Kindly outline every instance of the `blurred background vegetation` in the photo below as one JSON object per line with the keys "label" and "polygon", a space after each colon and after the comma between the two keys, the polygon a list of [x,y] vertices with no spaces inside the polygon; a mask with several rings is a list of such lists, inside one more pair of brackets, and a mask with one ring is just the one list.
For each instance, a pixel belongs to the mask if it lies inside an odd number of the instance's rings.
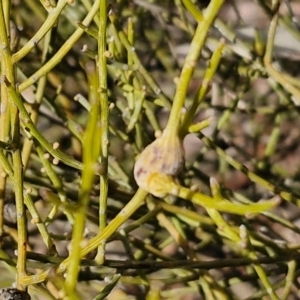
{"label": "blurred background vegetation", "polygon": [[[0,206],[1,212],[0,288],[15,286],[19,289],[27,289],[32,299],[63,299],[70,286],[63,276],[54,271],[71,251],[72,230],[77,222],[84,225],[82,247],[116,216],[137,190],[132,171],[136,157],[155,137],[156,132],[165,128],[182,67],[197,25],[197,14],[216,1],[142,0],[108,1],[106,35],[100,34],[103,27],[103,14],[98,12],[102,1],[26,0],[12,0],[2,5],[2,27],[11,29],[10,54],[1,49],[1,72],[8,80],[1,81],[0,147]],[[209,62],[221,38],[225,43],[222,58],[208,92],[200,104],[194,118],[194,123],[209,119],[209,126],[202,131],[188,134],[184,140],[185,166],[178,179],[183,186],[196,187],[205,194],[211,194],[213,189],[235,203],[248,203],[278,197],[279,205],[270,211],[255,215],[220,214],[172,196],[162,200],[148,196],[146,201],[119,230],[114,231],[106,244],[91,252],[82,260],[76,285],[76,295],[67,299],[249,299],[299,299],[300,200],[299,169],[300,162],[299,121],[300,86],[299,82],[300,40],[300,2],[296,1],[231,0],[224,3],[207,35],[207,39],[189,86],[185,104],[187,112],[200,88],[205,71],[211,66]],[[91,176],[88,198],[82,207],[84,182],[89,180],[82,175],[83,150],[101,154],[96,177]],[[100,135],[87,134],[92,107],[97,107]],[[34,122],[30,123],[25,112],[19,113],[21,126],[13,109],[20,92],[24,107]],[[105,66],[99,62],[99,40],[105,42]],[[107,133],[102,122],[107,108],[109,112]],[[108,156],[105,153],[105,133],[109,138]],[[105,80],[107,71],[107,90],[99,90]],[[24,168],[18,168],[18,149]],[[9,71],[7,57],[12,61],[13,72]],[[105,213],[99,204],[107,200]],[[27,274],[22,274],[22,265],[25,261]],[[24,199],[26,207],[23,215],[21,203]],[[2,30],[1,46],[5,44]],[[102,104],[107,95],[107,107]],[[104,191],[108,184],[108,197]],[[12,105],[9,114],[6,106]],[[16,104],[20,112],[22,104]]]}

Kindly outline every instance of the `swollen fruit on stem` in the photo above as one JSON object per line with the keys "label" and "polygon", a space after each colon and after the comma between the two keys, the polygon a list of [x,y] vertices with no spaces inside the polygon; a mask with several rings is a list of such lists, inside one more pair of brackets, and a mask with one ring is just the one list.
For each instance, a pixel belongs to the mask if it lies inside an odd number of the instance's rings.
{"label": "swollen fruit on stem", "polygon": [[178,135],[173,132],[168,131],[164,131],[162,135],[144,149],[136,161],[134,169],[134,177],[139,187],[158,197],[164,197],[170,192],[170,185],[173,181],[175,176],[179,173],[183,166],[184,162],[184,152],[182,142],[178,136]]}

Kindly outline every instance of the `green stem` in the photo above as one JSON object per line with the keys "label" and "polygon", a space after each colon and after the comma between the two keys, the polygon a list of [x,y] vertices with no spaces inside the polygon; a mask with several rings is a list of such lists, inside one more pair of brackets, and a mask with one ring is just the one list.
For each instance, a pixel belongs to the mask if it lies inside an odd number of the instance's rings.
{"label": "green stem", "polygon": [[[107,23],[107,0],[101,0],[99,11],[100,18],[98,34],[98,55],[97,68],[99,80],[100,102],[100,125],[99,136],[101,145],[100,148],[100,161],[101,165],[100,180],[99,212],[99,232],[102,232],[106,225],[107,219],[106,215],[107,209],[108,185],[108,158],[109,136],[109,111],[107,91],[107,59],[106,55],[107,47],[106,41]],[[98,252],[96,257],[96,261],[103,264],[105,251],[105,243],[101,243],[98,248]]]}
{"label": "green stem", "polygon": [[[288,91],[293,95],[294,95],[296,99],[300,99],[300,89],[294,86],[293,83],[293,79],[291,80],[292,77],[275,69],[272,64],[272,59],[274,43],[276,30],[279,18],[279,13],[277,10],[271,21],[268,33],[268,37],[264,59],[264,64],[269,76],[272,77],[278,82]],[[298,107],[299,104],[299,100],[293,100]],[[277,9],[279,9],[279,1],[276,1],[277,5],[278,5]]]}
{"label": "green stem", "polygon": [[94,181],[95,174],[95,170],[97,167],[100,148],[100,143],[95,142],[95,136],[97,136],[99,125],[100,103],[98,94],[99,80],[96,66],[94,62],[86,62],[86,70],[88,77],[90,89],[89,95],[91,106],[89,117],[83,140],[83,167],[81,185],[79,193],[77,209],[75,213],[76,221],[74,224],[72,237],[71,250],[69,258],[72,262],[67,271],[64,288],[68,299],[77,299],[76,290],[77,279],[80,267],[80,243],[82,242],[86,221],[86,217],[90,196]]}
{"label": "green stem", "polygon": [[[35,98],[35,104],[33,108],[32,109],[30,116],[33,123],[36,124],[38,118],[39,112],[39,108],[43,99],[46,86],[47,80],[46,76],[44,76],[39,79],[36,91]],[[23,144],[22,153],[22,159],[24,166],[25,171],[26,169],[29,161],[30,155],[32,151],[33,141],[27,138],[25,140]],[[52,34],[52,30],[50,29],[45,36],[43,46],[45,47],[43,48],[42,63],[46,62],[46,58],[50,47],[51,36]]]}
{"label": "green stem", "polygon": [[180,125],[179,121],[181,117],[189,84],[201,53],[203,47],[210,28],[212,24],[224,1],[225,0],[215,0],[211,1],[204,13],[204,17],[202,21],[198,25],[195,34],[191,43],[189,51],[186,57],[184,65],[182,69],[180,77],[177,84],[177,87],[173,102],[172,108],[170,114],[166,130],[177,133]]}
{"label": "green stem", "polygon": [[192,202],[195,204],[208,208],[241,215],[260,213],[270,209],[274,207],[278,204],[278,199],[265,201],[264,202],[246,205],[242,204],[233,203],[227,200],[220,198],[216,199],[207,195],[203,194],[199,192],[192,192],[190,189],[174,184],[170,192],[173,195]]}
{"label": "green stem", "polygon": [[68,3],[70,1],[66,0],[59,0],[55,8],[49,13],[47,18],[43,23],[39,30],[17,53],[13,54],[12,59],[13,63],[16,63],[26,56],[31,50],[33,50],[40,41],[53,26],[57,21],[62,11]]}
{"label": "green stem", "polygon": [[195,20],[197,20],[199,23],[202,22],[204,17],[203,16],[202,12],[195,6],[191,0],[182,0],[183,3],[187,10],[191,13]]}
{"label": "green stem", "polygon": [[208,66],[203,77],[201,85],[195,97],[191,106],[184,117],[180,131],[181,131],[181,136],[183,136],[188,132],[188,128],[192,122],[195,115],[197,109],[199,105],[206,95],[209,89],[210,85],[219,65],[222,56],[222,52],[224,48],[224,41],[221,41],[212,56]]}
{"label": "green stem", "polygon": [[[80,256],[82,258],[90,252],[98,247],[102,242],[107,240],[110,236],[116,232],[120,226],[126,222],[137,209],[141,206],[145,199],[148,193],[141,189],[139,189],[133,197],[119,213],[104,229],[93,238],[89,242],[87,246],[81,249]],[[57,270],[57,273],[61,273],[65,271],[65,270],[69,265],[74,264],[70,257],[62,262]]]}
{"label": "green stem", "polygon": [[4,76],[2,80],[5,84],[11,101],[16,105],[19,110],[21,117],[22,124],[25,130],[37,140],[45,150],[46,150],[53,156],[65,164],[77,169],[82,170],[82,163],[76,160],[57,149],[54,149],[53,147],[45,137],[41,135],[32,121],[29,114],[26,109],[22,101],[20,96],[13,87],[10,81]]}
{"label": "green stem", "polygon": [[[148,72],[143,65],[133,46],[130,43],[124,31],[120,30],[119,29],[118,35],[120,39],[120,40],[125,47],[128,53],[128,54],[134,62],[134,65],[136,69],[140,72],[149,86],[153,90],[154,94],[158,97],[161,102],[161,105],[165,107],[170,107],[170,104],[168,99],[164,94],[157,83],[156,82]],[[117,26],[116,24],[113,25]]]}
{"label": "green stem", "polygon": [[[13,177],[15,196],[17,218],[18,240],[18,244],[17,251],[18,249],[17,262],[17,288],[23,291],[24,287],[21,283],[22,277],[26,276],[26,259],[27,237],[27,232],[23,192],[23,172],[20,145],[20,134],[18,110],[10,101],[6,101],[7,105],[6,109],[9,111],[9,116],[5,116],[10,120],[11,135],[13,143],[16,145],[17,149],[13,151],[12,157],[13,161],[14,177]],[[9,24],[10,13],[9,9],[5,9],[1,0],[0,5],[0,23],[1,65],[1,76],[5,76],[14,85],[15,80],[14,67],[11,54],[8,36],[10,28],[7,24]],[[8,97],[7,87],[2,81],[1,89]],[[6,15],[3,15],[5,11]]]}
{"label": "green stem", "polygon": [[[19,86],[19,92],[23,91],[33,84],[41,77],[45,75],[57,65],[70,50],[79,39],[84,32],[84,29],[78,28],[69,38],[56,53],[52,58],[47,61],[47,63],[21,84]],[[94,17],[99,10],[100,0],[95,0],[95,1],[91,9],[85,18],[82,22],[87,27],[92,21]],[[18,59],[15,57],[15,61]]]}
{"label": "green stem", "polygon": [[[279,298],[275,292],[272,285],[269,280],[265,271],[261,264],[253,264],[253,268],[254,268],[262,284],[265,288],[267,292],[272,300],[279,300]],[[247,246],[248,253],[247,254],[248,257],[253,260],[257,260],[259,258],[258,257],[252,245],[245,226],[243,224],[240,228],[240,234],[244,242]]]}
{"label": "green stem", "polygon": [[201,140],[207,147],[212,149],[216,151],[217,154],[229,164],[235,168],[236,169],[243,173],[252,181],[258,184],[267,190],[271,191],[275,194],[277,194],[285,200],[291,202],[295,202],[299,207],[300,203],[300,199],[289,192],[283,190],[279,187],[264,179],[256,174],[252,172],[245,166],[235,159],[227,154],[227,153],[215,144],[214,144],[212,140],[205,136],[201,133],[199,133]]}

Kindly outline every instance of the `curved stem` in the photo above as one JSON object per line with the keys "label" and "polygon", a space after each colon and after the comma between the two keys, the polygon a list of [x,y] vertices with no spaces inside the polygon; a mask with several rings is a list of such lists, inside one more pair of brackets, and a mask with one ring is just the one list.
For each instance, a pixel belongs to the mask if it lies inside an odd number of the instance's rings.
{"label": "curved stem", "polygon": [[[93,238],[89,242],[87,246],[81,249],[80,256],[82,258],[90,252],[98,247],[102,242],[107,240],[111,235],[115,233],[120,226],[126,222],[135,211],[141,206],[145,199],[148,193],[142,189],[138,189],[136,193],[133,197],[112,221],[99,233]],[[62,262],[57,270],[57,273],[61,273],[65,271],[72,262],[71,258],[69,257]]]}
{"label": "curved stem", "polygon": [[[72,35],[48,62],[31,76],[26,80],[18,86],[19,92],[23,91],[27,88],[36,82],[38,79],[46,74],[56,66],[70,50],[78,40],[84,32],[84,30],[80,28],[78,28]],[[91,9],[85,18],[82,23],[86,26],[88,26],[92,21],[94,17],[98,11],[100,3],[100,0],[96,0],[93,5]]]}

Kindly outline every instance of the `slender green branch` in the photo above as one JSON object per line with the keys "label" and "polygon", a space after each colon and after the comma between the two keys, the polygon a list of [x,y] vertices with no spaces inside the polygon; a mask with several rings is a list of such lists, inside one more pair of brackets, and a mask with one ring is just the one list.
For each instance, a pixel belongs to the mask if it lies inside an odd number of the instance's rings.
{"label": "slender green branch", "polygon": [[[39,230],[44,242],[47,247],[51,252],[55,252],[54,244],[52,239],[38,211],[34,204],[31,196],[30,195],[30,190],[31,190],[30,186],[28,186],[24,185],[24,202],[26,206],[29,211],[32,218],[32,222],[37,226],[38,230]],[[5,171],[8,175],[11,181],[15,180],[14,179],[14,173],[13,168],[10,164],[8,160],[2,151],[0,151],[0,161],[1,165]]]}
{"label": "slender green branch", "polygon": [[290,82],[289,77],[289,76],[275,69],[273,65],[272,64],[272,59],[274,43],[276,30],[278,22],[279,16],[279,5],[280,5],[279,1],[276,1],[277,5],[276,11],[275,11],[271,21],[268,33],[268,37],[264,59],[264,64],[268,73],[270,77],[272,77],[278,82],[288,91],[296,97],[296,99],[294,99],[295,104],[299,106],[300,93],[300,89],[293,85],[293,82]]}
{"label": "slender green branch", "polygon": [[77,169],[82,170],[82,164],[59,150],[54,148],[44,136],[39,132],[34,124],[31,119],[29,114],[26,109],[23,103],[19,94],[15,90],[12,85],[7,79],[6,77],[1,78],[3,82],[7,87],[8,93],[11,100],[18,108],[21,116],[21,121],[24,128],[27,132],[31,135],[40,143],[43,148],[60,161],[61,161],[65,164]]}
{"label": "slender green branch", "polygon": [[[107,260],[103,263],[103,267],[107,267],[116,269],[120,270],[137,269],[147,269],[151,268],[152,270],[171,269],[185,267],[192,270],[197,268],[202,269],[209,270],[216,269],[220,269],[228,267],[234,267],[247,266],[253,264],[262,264],[271,265],[275,263],[279,263],[290,262],[296,261],[300,259],[299,253],[295,253],[294,255],[287,256],[283,255],[267,256],[262,256],[255,259],[251,259],[250,257],[236,258],[218,259],[214,259],[207,261],[198,261],[176,260],[172,259],[163,261],[153,261],[145,260],[141,261],[119,260]],[[28,259],[39,261],[43,264],[51,264],[56,265],[63,262],[63,258],[59,257],[55,257],[32,252],[28,252]],[[82,263],[83,266],[97,266],[94,260],[83,260]]]}
{"label": "slender green branch", "polygon": [[[273,287],[267,276],[265,271],[261,264],[254,264],[253,266],[262,283],[266,290],[272,300],[278,300],[280,299],[277,295],[273,288]],[[246,227],[242,225],[240,228],[240,234],[242,239],[243,239],[245,246],[247,246],[248,253],[248,257],[253,260],[257,260],[258,257],[253,247],[249,238],[248,233]]]}
{"label": "slender green branch", "polygon": [[166,192],[173,195],[192,202],[195,204],[202,206],[209,209],[213,209],[225,212],[236,214],[245,215],[250,214],[261,213],[274,207],[279,204],[278,199],[267,200],[260,203],[251,204],[245,205],[243,204],[233,203],[223,198],[214,198],[199,192],[195,192],[188,188],[181,186],[170,181],[168,182],[165,178],[157,176],[158,177],[153,180],[157,180],[156,185],[160,183]]}
{"label": "slender green branch", "polygon": [[87,62],[85,68],[87,73],[90,86],[90,92],[89,94],[91,106],[89,117],[83,140],[83,164],[82,179],[78,199],[78,206],[75,215],[76,221],[73,228],[71,247],[71,251],[69,257],[70,261],[72,261],[67,270],[66,278],[64,287],[67,299],[77,299],[76,290],[77,279],[80,267],[80,245],[82,241],[86,222],[87,211],[90,198],[91,189],[92,189],[95,176],[95,169],[97,168],[100,149],[100,142],[94,140],[98,134],[100,107],[100,103],[98,94],[99,80],[97,69],[94,62]]}
{"label": "slender green branch", "polygon": [[[33,123],[36,124],[38,117],[38,111],[43,98],[46,86],[47,80],[46,76],[44,76],[39,79],[36,92],[35,99],[35,104],[36,104],[34,108],[31,112],[30,116]],[[27,138],[24,142],[22,150],[22,160],[24,165],[24,169],[26,170],[29,160],[33,144],[33,141]],[[43,64],[46,60],[47,55],[50,47],[50,43],[52,32],[51,28],[46,34],[44,40],[44,46],[42,58],[42,62]]]}
{"label": "slender green branch", "polygon": [[180,77],[177,83],[177,87],[173,102],[171,111],[166,129],[168,131],[177,133],[179,129],[180,123],[179,121],[181,117],[190,81],[199,58],[207,36],[210,28],[218,13],[223,4],[224,0],[216,0],[211,2],[205,11],[203,15],[203,20],[198,25],[191,43],[189,51],[186,57],[184,65],[182,69]]}
{"label": "slender green branch", "polygon": [[[134,65],[137,70],[142,74],[145,79],[145,80],[149,86],[161,101],[161,105],[165,107],[170,107],[170,104],[168,99],[164,94],[159,86],[149,73],[147,71],[143,65],[135,50],[135,48],[130,43],[124,31],[120,30],[119,29],[118,34],[120,40],[126,49],[128,53],[128,54],[134,62]],[[111,15],[110,14],[109,16],[112,21],[113,19]],[[117,26],[116,22],[114,22],[114,25]]]}
{"label": "slender green branch", "polygon": [[[26,275],[26,259],[27,237],[27,228],[24,203],[23,190],[23,172],[20,145],[20,134],[18,110],[10,101],[4,101],[7,105],[6,109],[9,111],[9,116],[11,131],[11,139],[17,148],[13,152],[12,156],[13,160],[14,177],[13,177],[15,197],[17,217],[18,239],[17,279],[17,286],[20,290],[24,290],[25,287],[21,284],[22,277]],[[0,2],[0,22],[1,66],[1,76],[6,76],[10,82],[14,84],[15,80],[14,67],[13,65],[8,36],[10,29],[8,26],[10,18],[10,12],[8,8],[4,13],[4,7],[2,2]],[[9,97],[8,88],[2,81],[1,87],[1,91]]]}
{"label": "slender green branch", "polygon": [[[109,136],[109,114],[107,77],[107,20],[108,16],[107,7],[107,0],[102,0],[100,4],[99,13],[100,19],[98,33],[98,55],[97,60],[99,84],[98,86],[100,94],[100,123],[98,126],[99,130],[96,132],[99,134],[100,144],[100,163],[101,165],[100,180],[99,212],[99,232],[103,231],[107,222],[107,208],[108,186],[108,158]],[[99,245],[96,260],[100,263],[104,262],[105,246],[105,241]]]}
{"label": "slender green branch", "polygon": [[245,166],[232,157],[227,154],[226,152],[216,145],[214,144],[212,140],[205,136],[201,133],[199,133],[199,135],[202,141],[207,147],[215,150],[218,155],[235,168],[245,174],[252,181],[256,183],[265,188],[265,189],[270,191],[281,196],[284,200],[297,203],[297,205],[300,205],[300,199],[296,196],[289,192],[284,190],[252,172]]}
{"label": "slender green branch", "polygon": [[[129,202],[109,224],[99,233],[93,238],[89,241],[88,245],[83,248],[80,253],[81,258],[88,254],[90,252],[98,247],[102,243],[108,239],[111,235],[115,233],[122,224],[129,219],[134,212],[142,205],[148,193],[142,189],[138,189],[138,190],[134,196]],[[70,257],[62,261],[56,273],[60,273],[65,271],[65,269],[69,267],[69,265],[73,263]]]}
{"label": "slender green branch", "polygon": [[[20,49],[17,53],[13,54],[12,59],[13,63],[16,63],[26,56],[40,41],[52,27],[57,21],[62,11],[65,7],[68,4],[69,0],[59,0],[55,8],[52,9],[47,18],[43,23],[41,27],[35,35]],[[38,79],[37,77],[36,80]]]}
{"label": "slender green branch", "polygon": [[[23,91],[33,84],[41,77],[45,75],[57,65],[70,50],[78,40],[85,31],[80,28],[78,28],[72,35],[48,62],[26,80],[18,86],[19,92]],[[99,10],[100,0],[95,0],[94,4],[89,12],[82,22],[87,27],[92,21],[94,17]],[[62,0],[60,1],[66,1]]]}
{"label": "slender green branch", "polygon": [[184,117],[180,130],[181,132],[181,136],[185,136],[188,131],[188,129],[193,120],[194,117],[197,109],[200,103],[202,102],[208,91],[213,78],[219,66],[222,55],[222,51],[224,48],[224,41],[222,40],[213,54],[203,77],[201,85],[195,97],[191,106],[188,110]]}

